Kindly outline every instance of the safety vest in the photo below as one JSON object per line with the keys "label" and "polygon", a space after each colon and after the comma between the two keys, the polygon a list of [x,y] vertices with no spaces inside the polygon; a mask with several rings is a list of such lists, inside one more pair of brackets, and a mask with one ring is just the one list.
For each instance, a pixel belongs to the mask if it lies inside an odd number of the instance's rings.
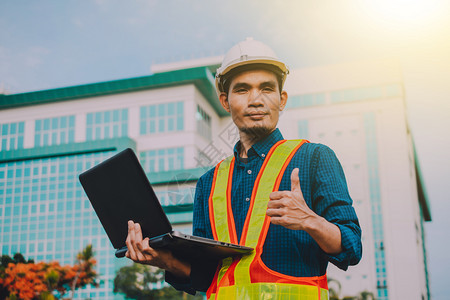
{"label": "safety vest", "polygon": [[296,277],[282,274],[270,269],[262,262],[261,257],[271,218],[266,215],[266,211],[269,199],[269,194],[273,191],[277,191],[287,166],[298,149],[307,141],[303,140],[282,140],[275,144],[269,152],[255,181],[250,204],[240,240],[238,242],[231,204],[231,185],[235,158],[232,156],[220,162],[215,169],[211,192],[209,199],[209,214],[214,239],[247,246],[255,249],[249,255],[224,258],[217,269],[213,280],[207,292],[208,299],[285,299],[328,300],[327,275],[311,277]]}

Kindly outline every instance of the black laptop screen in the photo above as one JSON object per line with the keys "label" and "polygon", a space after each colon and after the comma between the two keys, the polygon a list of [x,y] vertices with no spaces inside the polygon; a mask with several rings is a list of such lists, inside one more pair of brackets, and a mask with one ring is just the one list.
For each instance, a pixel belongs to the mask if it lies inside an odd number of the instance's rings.
{"label": "black laptop screen", "polygon": [[134,152],[130,149],[126,149],[80,175],[80,181],[109,238],[116,249],[125,246],[125,241],[128,230],[127,222],[130,220],[140,223],[143,231],[143,236],[150,238],[164,234],[172,231],[171,225],[163,211],[155,194]]}

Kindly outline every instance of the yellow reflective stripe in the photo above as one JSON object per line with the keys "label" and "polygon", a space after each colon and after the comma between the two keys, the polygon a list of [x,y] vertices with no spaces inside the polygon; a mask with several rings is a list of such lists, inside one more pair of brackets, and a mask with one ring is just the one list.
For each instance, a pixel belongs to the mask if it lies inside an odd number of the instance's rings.
{"label": "yellow reflective stripe", "polygon": [[253,261],[254,260],[256,255],[256,251],[252,251],[251,254],[243,256],[238,262],[234,271],[235,284],[249,284],[251,283],[250,270],[250,266]]}
{"label": "yellow reflective stripe", "polygon": [[228,178],[230,169],[230,165],[233,158],[233,156],[230,156],[221,163],[218,170],[215,184],[215,188],[213,192],[213,208],[215,224],[218,240],[221,241],[230,243],[231,241],[229,232],[228,228],[227,215],[227,196]]}
{"label": "yellow reflective stripe", "polygon": [[[258,185],[257,190],[254,201],[253,209],[250,216],[249,229],[246,239],[245,246],[256,248],[262,229],[266,215],[267,206],[269,201],[269,194],[273,191],[276,180],[285,162],[291,153],[297,147],[301,140],[295,140],[291,141],[287,141],[277,147],[269,158],[269,160],[262,174]],[[256,255],[256,251],[254,251],[250,254],[241,258],[234,271],[236,284],[248,284],[251,282],[250,275],[250,266]]]}
{"label": "yellow reflective stripe", "polygon": [[[298,299],[305,300],[328,300],[328,291],[324,289],[314,286],[293,284],[277,283],[252,283],[254,284],[237,285],[222,287],[219,290],[217,296],[214,294],[215,299],[235,300],[242,299],[258,300],[261,299],[298,300]],[[214,299],[212,294],[210,299]]]}
{"label": "yellow reflective stripe", "polygon": [[233,262],[233,258],[231,257],[227,257],[222,260],[222,266],[219,272],[217,279],[217,283],[219,283],[222,279],[228,269],[232,263]]}

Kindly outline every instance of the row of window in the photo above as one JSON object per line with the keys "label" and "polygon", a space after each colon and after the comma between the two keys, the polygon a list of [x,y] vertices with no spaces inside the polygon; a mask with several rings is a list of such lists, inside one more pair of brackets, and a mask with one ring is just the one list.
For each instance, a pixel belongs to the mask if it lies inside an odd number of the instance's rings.
{"label": "row of window", "polygon": [[178,131],[182,131],[184,121],[183,102],[173,102],[169,103],[165,103],[143,107],[140,108],[140,134],[143,135],[154,133],[158,133]]}
{"label": "row of window", "polygon": [[211,123],[211,119],[209,115],[198,105],[197,104],[196,120],[197,132],[208,140],[211,140],[212,132]]}
{"label": "row of window", "polygon": [[173,170],[179,170],[184,168],[184,148],[180,147],[181,148],[173,148],[163,149],[144,151],[140,153],[140,161],[143,167],[146,172],[157,172]]}
{"label": "row of window", "polygon": [[0,151],[4,151],[23,148],[24,135],[24,131],[25,123],[23,122],[17,122],[13,123],[3,124],[0,127]]}
{"label": "row of window", "polygon": [[377,287],[378,299],[388,299],[388,288],[386,284],[387,278],[385,254],[383,244],[384,239],[383,220],[382,216],[380,186],[379,178],[377,146],[375,126],[376,122],[374,113],[367,113],[364,117],[364,123],[366,139],[366,146],[368,166],[369,184],[370,198],[372,214],[372,226],[375,248],[375,255],[376,273],[378,285]]}
{"label": "row of window", "polygon": [[[181,131],[184,129],[184,111],[183,102],[173,102],[140,107],[140,134],[144,135],[148,134]],[[86,141],[128,136],[128,109],[118,109],[92,113],[87,113],[86,118]],[[75,142],[75,132],[76,124],[74,115],[73,115],[35,120],[35,132],[34,139],[35,147],[47,146],[71,143]],[[6,151],[24,148],[25,122],[13,122],[15,123],[0,124],[0,151]]]}

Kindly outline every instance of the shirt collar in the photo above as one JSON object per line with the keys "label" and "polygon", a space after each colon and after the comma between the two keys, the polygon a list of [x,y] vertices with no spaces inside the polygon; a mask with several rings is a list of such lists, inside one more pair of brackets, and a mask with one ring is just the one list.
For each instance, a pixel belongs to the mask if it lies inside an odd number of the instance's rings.
{"label": "shirt collar", "polygon": [[[283,140],[283,136],[278,128],[276,128],[271,134],[262,140],[254,144],[249,150],[247,154],[250,161],[254,156],[258,156],[263,159],[265,158],[272,147],[274,145],[278,142],[278,141]],[[239,155],[240,141],[239,141],[235,144],[234,149],[234,155],[236,160],[238,161],[239,159]]]}

